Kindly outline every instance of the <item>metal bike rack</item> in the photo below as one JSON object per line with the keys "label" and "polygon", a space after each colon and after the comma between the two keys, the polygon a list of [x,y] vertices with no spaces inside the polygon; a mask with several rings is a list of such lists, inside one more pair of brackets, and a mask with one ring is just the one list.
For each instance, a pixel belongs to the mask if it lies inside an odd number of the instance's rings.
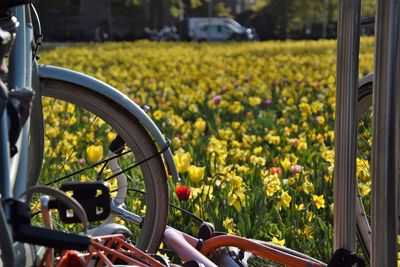
{"label": "metal bike rack", "polygon": [[[373,126],[372,169],[373,182],[372,195],[372,243],[371,266],[397,266],[397,210],[398,202],[397,196],[399,160],[398,149],[400,145],[398,141],[400,121],[399,111],[400,95],[400,34],[399,19],[400,13],[399,0],[378,0],[375,23],[375,74],[373,90],[373,102],[374,122]],[[355,110],[357,99],[358,60],[359,44],[360,0],[341,0],[339,6],[338,38],[336,116],[335,137],[335,188],[334,249],[344,248],[354,252],[355,246],[355,208],[356,187],[355,168],[356,128]]]}
{"label": "metal bike rack", "polygon": [[337,77],[335,131],[335,162],[334,171],[335,175],[334,190],[334,250],[344,248],[351,251],[355,251],[356,223],[355,211],[356,189],[356,134],[356,112],[357,98],[358,76],[358,65],[360,34],[360,0],[355,0],[347,1],[341,0],[339,7],[338,34],[337,59]]}
{"label": "metal bike rack", "polygon": [[397,205],[397,179],[398,175],[396,165],[398,141],[399,123],[399,99],[400,79],[399,16],[399,0],[379,0],[377,4],[375,31],[376,38],[375,49],[375,76],[373,88],[373,102],[374,122],[373,127],[372,170],[373,181],[372,196],[373,203],[372,210],[372,249],[371,266],[397,266],[397,217],[396,219]]}

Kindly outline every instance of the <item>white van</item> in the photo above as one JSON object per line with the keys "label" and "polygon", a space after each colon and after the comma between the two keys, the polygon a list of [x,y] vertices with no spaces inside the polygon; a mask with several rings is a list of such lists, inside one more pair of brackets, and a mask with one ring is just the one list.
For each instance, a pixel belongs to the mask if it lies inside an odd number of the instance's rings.
{"label": "white van", "polygon": [[189,34],[190,40],[200,41],[204,41],[208,40],[210,41],[245,40],[255,40],[256,38],[254,31],[252,29],[243,27],[239,23],[232,19],[228,18],[216,18],[198,17],[189,18],[188,24]]}

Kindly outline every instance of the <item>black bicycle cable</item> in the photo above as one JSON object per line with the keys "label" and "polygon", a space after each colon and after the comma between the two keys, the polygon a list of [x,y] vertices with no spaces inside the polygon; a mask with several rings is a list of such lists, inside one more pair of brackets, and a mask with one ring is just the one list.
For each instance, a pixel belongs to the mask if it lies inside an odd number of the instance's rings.
{"label": "black bicycle cable", "polygon": [[76,175],[85,171],[91,169],[108,161],[114,159],[131,152],[131,150],[129,150],[121,154],[110,157],[95,163],[89,166],[77,171],[71,173],[65,176],[58,178],[57,179],[46,184],[44,185],[50,185],[66,179]]}
{"label": "black bicycle cable", "polygon": [[38,34],[34,44],[33,47],[32,51],[33,59],[38,59],[37,56],[38,51],[40,46],[42,45],[43,39],[44,37],[42,33],[42,29],[40,19],[36,9],[32,3],[31,2],[29,6],[34,14],[36,20],[38,32]]}
{"label": "black bicycle cable", "polygon": [[[113,156],[100,161],[93,164],[80,170],[71,173],[65,176],[58,178],[57,179],[46,184],[44,185],[50,185],[61,181],[69,178],[83,172],[87,170],[108,162],[109,161],[122,156],[126,154],[131,152],[131,150],[127,151]],[[161,150],[154,154],[144,159],[137,162],[123,170],[105,179],[104,181],[107,181],[119,175],[140,165],[162,154],[168,149],[170,148],[171,142],[169,139],[166,139],[166,144]]]}
{"label": "black bicycle cable", "polygon": [[127,171],[132,169],[162,154],[167,150],[170,148],[171,142],[169,139],[166,139],[166,144],[161,150],[154,154],[144,159],[137,162],[131,166],[105,179],[103,180],[106,181],[107,181],[118,176],[118,175],[122,174]]}

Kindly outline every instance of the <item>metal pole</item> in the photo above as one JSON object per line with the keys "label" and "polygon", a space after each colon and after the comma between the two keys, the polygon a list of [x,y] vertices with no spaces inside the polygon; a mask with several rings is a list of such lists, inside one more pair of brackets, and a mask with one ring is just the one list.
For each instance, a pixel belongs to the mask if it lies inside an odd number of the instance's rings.
{"label": "metal pole", "polygon": [[336,115],[335,128],[335,167],[334,171],[335,175],[334,190],[334,250],[344,248],[351,251],[355,251],[356,224],[355,211],[356,189],[356,113],[357,96],[358,73],[360,6],[360,0],[341,0],[339,4],[337,65]]}
{"label": "metal pole", "polygon": [[374,116],[372,159],[373,186],[372,191],[373,202],[372,213],[372,251],[371,262],[373,267],[388,266],[397,266],[397,229],[396,208],[397,204],[396,195],[397,182],[396,157],[398,157],[396,150],[398,140],[396,137],[396,129],[398,133],[398,113],[400,81],[399,75],[400,71],[399,52],[399,0],[379,0],[377,4],[375,61],[375,77],[373,90]]}
{"label": "metal pole", "polygon": [[207,31],[208,41],[212,40],[211,39],[211,22],[212,18],[213,4],[213,0],[208,0],[208,27]]}

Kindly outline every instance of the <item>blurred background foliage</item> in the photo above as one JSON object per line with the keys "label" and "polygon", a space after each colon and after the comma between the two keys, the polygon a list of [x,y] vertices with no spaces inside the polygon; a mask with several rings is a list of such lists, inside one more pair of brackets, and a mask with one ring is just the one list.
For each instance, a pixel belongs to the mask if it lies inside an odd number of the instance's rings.
{"label": "blurred background foliage", "polygon": [[[165,26],[175,26],[182,29],[185,21],[190,17],[230,17],[235,19],[244,26],[255,28],[261,40],[274,39],[305,39],[336,38],[338,0],[323,0],[319,1],[311,0],[97,0],[36,0],[35,2],[44,25],[47,30],[47,37],[51,40],[75,40],[82,41],[102,39],[122,40],[130,40],[144,38],[144,28],[158,30]],[[376,0],[363,0],[362,5],[362,16],[374,16]]]}

